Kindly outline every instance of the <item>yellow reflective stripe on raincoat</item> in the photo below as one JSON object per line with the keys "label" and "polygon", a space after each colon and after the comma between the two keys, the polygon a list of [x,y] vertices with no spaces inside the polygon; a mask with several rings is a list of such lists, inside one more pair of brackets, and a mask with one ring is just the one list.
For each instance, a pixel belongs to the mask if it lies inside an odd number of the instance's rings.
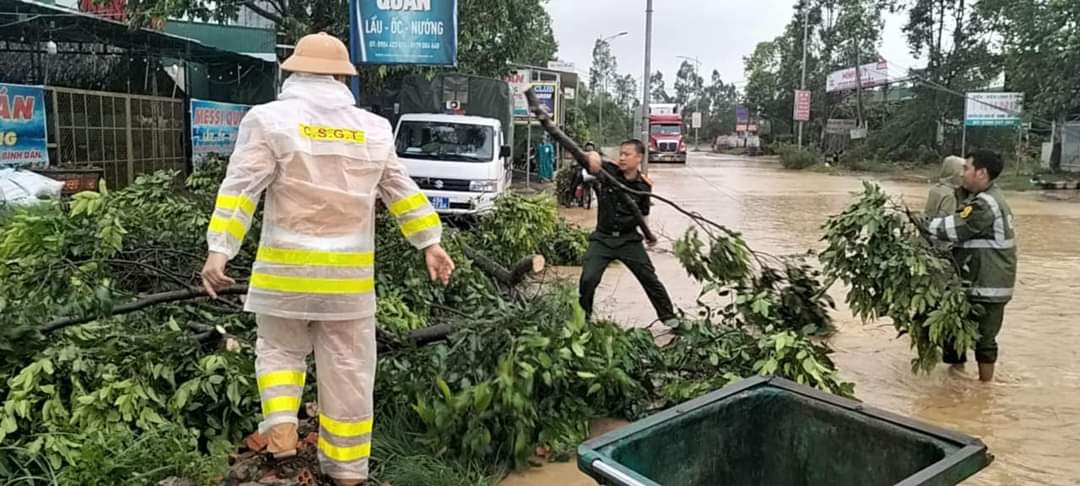
{"label": "yellow reflective stripe on raincoat", "polygon": [[318,442],[318,449],[327,457],[335,461],[342,462],[349,462],[370,457],[371,446],[370,442],[351,446],[337,446],[330,443],[325,438],[320,436]]}
{"label": "yellow reflective stripe on raincoat", "polygon": [[209,225],[209,231],[217,233],[227,233],[239,241],[243,241],[246,234],[247,230],[243,222],[234,218],[225,218],[215,215],[211,219]]}
{"label": "yellow reflective stripe on raincoat", "polygon": [[373,419],[368,419],[356,422],[344,422],[334,420],[324,415],[320,414],[319,423],[326,431],[335,436],[342,438],[347,438],[365,435],[371,433],[373,425]]}
{"label": "yellow reflective stripe on raincoat", "polygon": [[294,265],[326,266],[335,267],[370,267],[374,265],[374,252],[338,252],[311,250],[285,249],[260,246],[257,253],[256,260],[263,263]]}
{"label": "yellow reflective stripe on raincoat", "polygon": [[256,204],[250,199],[243,195],[238,195],[234,196],[228,195],[218,195],[216,202],[216,209],[233,210],[237,208],[241,209],[248,217],[252,217],[256,209]]}
{"label": "yellow reflective stripe on raincoat", "polygon": [[371,292],[374,288],[374,279],[371,277],[351,279],[327,279],[270,275],[263,273],[252,273],[250,281],[250,286],[258,289],[292,293],[331,294],[358,294]]}
{"label": "yellow reflective stripe on raincoat", "polygon": [[437,213],[431,213],[408,221],[401,224],[401,230],[405,237],[410,237],[418,233],[434,228],[438,227],[442,224]]}
{"label": "yellow reflective stripe on raincoat", "polygon": [[388,209],[394,217],[399,217],[414,210],[427,206],[429,202],[425,194],[421,192],[418,192],[410,196],[398,200],[391,204]]}
{"label": "yellow reflective stripe on raincoat", "polygon": [[299,409],[300,401],[300,397],[296,396],[280,396],[262,400],[262,409],[264,417],[274,414],[287,412],[296,413]]}
{"label": "yellow reflective stripe on raincoat", "polygon": [[262,391],[272,387],[290,385],[303,387],[306,373],[302,371],[288,370],[280,370],[262,374],[257,378],[258,390]]}

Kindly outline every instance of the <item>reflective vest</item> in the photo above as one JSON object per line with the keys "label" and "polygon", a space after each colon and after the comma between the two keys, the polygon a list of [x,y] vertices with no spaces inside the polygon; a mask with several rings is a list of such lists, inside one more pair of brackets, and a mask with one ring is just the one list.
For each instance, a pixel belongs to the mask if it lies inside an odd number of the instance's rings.
{"label": "reflective vest", "polygon": [[968,297],[973,301],[1002,303],[1011,300],[1015,284],[1017,261],[1013,214],[1000,191],[992,184],[987,190],[967,197],[960,203],[956,214],[931,220],[928,230],[936,240],[954,242],[953,253],[962,270],[961,276],[970,282]]}
{"label": "reflective vest", "polygon": [[398,221],[402,233],[414,247],[424,248],[440,242],[442,227],[437,214],[397,159],[392,130],[388,120],[355,107],[353,96],[346,86],[326,76],[294,74],[285,82],[279,100],[252,108],[241,121],[237,142],[207,231],[208,250],[235,257],[249,228],[261,195],[266,191],[261,239],[250,279],[245,310],[279,317],[310,320],[349,320],[370,317],[375,313],[374,276],[374,235],[376,200],[381,200]]}

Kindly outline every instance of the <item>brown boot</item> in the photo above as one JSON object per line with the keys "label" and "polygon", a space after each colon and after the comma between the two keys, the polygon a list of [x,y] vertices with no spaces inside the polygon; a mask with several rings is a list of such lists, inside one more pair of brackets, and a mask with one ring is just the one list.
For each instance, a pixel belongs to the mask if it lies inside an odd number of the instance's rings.
{"label": "brown boot", "polygon": [[297,454],[297,446],[298,440],[297,425],[290,423],[283,423],[272,426],[267,433],[268,444],[267,451],[271,453],[275,459],[280,459],[292,457]]}
{"label": "brown boot", "polygon": [[995,363],[979,363],[978,365],[979,377],[980,381],[989,383],[993,381],[995,369]]}

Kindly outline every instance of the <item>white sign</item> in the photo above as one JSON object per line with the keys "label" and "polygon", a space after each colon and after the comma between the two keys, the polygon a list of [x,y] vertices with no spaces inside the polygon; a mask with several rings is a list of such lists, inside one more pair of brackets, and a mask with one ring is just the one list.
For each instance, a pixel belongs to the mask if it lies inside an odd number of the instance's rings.
{"label": "white sign", "polygon": [[1024,97],[1024,93],[967,93],[965,113],[965,126],[1008,126],[1020,124]]}
{"label": "white sign", "polygon": [[702,127],[702,112],[693,112],[692,115],[692,128],[699,129]]}
{"label": "white sign", "polygon": [[517,70],[507,75],[503,78],[509,85],[511,90],[513,101],[513,117],[529,117],[529,112],[528,103],[524,93],[528,90],[531,84],[531,72],[528,70]]}
{"label": "white sign", "polygon": [[852,119],[830,119],[827,120],[825,131],[827,134],[840,135],[849,135],[851,131],[857,128],[856,120]]}
{"label": "white sign", "polygon": [[666,115],[677,114],[677,104],[669,103],[661,104],[657,103],[653,103],[649,105],[650,113],[652,115]]}
{"label": "white sign", "polygon": [[811,102],[812,98],[811,91],[805,90],[795,90],[794,116],[794,120],[799,121],[809,121],[811,110]]}
{"label": "white sign", "polygon": [[869,88],[888,84],[889,80],[887,62],[881,61],[876,63],[868,64],[862,66],[858,74],[854,67],[845,69],[831,73],[827,78],[826,88],[826,92],[832,92],[856,89],[860,77],[863,88]]}
{"label": "white sign", "polygon": [[574,100],[576,95],[576,88],[567,87],[563,89],[563,96],[565,100]]}
{"label": "white sign", "polygon": [[552,70],[572,73],[576,73],[576,67],[574,63],[567,62],[561,61],[549,61],[547,64],[547,68]]}

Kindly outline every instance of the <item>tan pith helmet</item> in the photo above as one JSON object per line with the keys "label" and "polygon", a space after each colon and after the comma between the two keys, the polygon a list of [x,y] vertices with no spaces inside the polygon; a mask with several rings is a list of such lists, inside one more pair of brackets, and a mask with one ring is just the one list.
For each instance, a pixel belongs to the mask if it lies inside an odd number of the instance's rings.
{"label": "tan pith helmet", "polygon": [[293,72],[330,75],[358,75],[355,66],[350,62],[349,53],[344,43],[335,37],[322,32],[305,36],[299,40],[292,55],[281,65],[282,69]]}

